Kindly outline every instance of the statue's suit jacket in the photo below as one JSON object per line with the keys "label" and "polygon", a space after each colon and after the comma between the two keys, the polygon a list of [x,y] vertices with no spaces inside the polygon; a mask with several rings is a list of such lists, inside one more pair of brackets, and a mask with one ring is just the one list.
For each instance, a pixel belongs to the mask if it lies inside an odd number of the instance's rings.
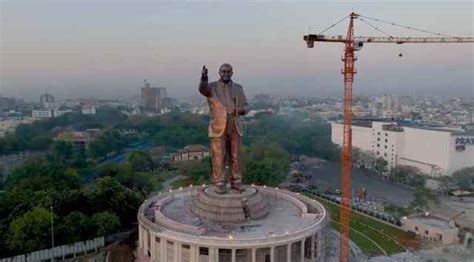
{"label": "statue's suit jacket", "polygon": [[[201,94],[207,97],[211,118],[208,130],[209,136],[211,138],[219,138],[224,134],[227,122],[227,112],[225,104],[225,96],[222,91],[222,84],[221,80],[209,83],[206,79],[202,79],[199,86],[199,90]],[[242,86],[233,82],[230,86],[230,94],[233,102],[235,100],[237,112],[242,111],[241,114],[245,114],[248,110],[248,104]],[[243,134],[242,121],[240,115],[233,118],[233,123],[239,135],[242,136]]]}

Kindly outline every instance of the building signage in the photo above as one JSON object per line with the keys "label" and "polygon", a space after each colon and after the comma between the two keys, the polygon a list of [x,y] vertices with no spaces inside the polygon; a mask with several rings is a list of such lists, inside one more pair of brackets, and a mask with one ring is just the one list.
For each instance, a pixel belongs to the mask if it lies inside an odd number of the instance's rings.
{"label": "building signage", "polygon": [[467,145],[468,146],[474,146],[474,137],[456,137],[455,140],[455,149],[458,151],[464,151]]}

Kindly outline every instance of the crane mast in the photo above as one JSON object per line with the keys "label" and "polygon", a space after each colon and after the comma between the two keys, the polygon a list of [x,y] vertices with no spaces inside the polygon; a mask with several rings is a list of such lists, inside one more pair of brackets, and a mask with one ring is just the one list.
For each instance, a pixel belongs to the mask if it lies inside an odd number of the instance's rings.
{"label": "crane mast", "polygon": [[350,17],[350,21],[345,44],[345,49],[343,61],[344,63],[344,68],[342,72],[344,76],[344,115],[343,138],[343,143],[341,157],[342,176],[340,182],[341,193],[340,224],[340,236],[339,240],[340,256],[347,257],[350,251],[349,248],[349,230],[351,198],[351,178],[350,180],[352,165],[352,132],[351,128],[352,118],[352,85],[354,80],[355,70],[355,56],[354,27],[353,23],[356,15],[353,12]]}
{"label": "crane mast", "polygon": [[[305,35],[304,38],[308,48],[314,48],[314,42],[329,42],[342,43],[345,45],[343,63],[344,61],[344,67],[341,73],[344,75],[344,102],[343,109],[344,115],[343,138],[343,142],[340,160],[342,173],[340,182],[341,194],[339,240],[339,262],[348,262],[350,253],[349,238],[350,223],[351,201],[351,182],[352,160],[352,87],[354,80],[354,75],[356,74],[355,65],[356,58],[354,52],[360,50],[365,43],[393,43],[397,44],[412,43],[474,43],[474,37],[450,37],[446,36],[440,37],[394,37],[389,35],[388,37],[354,37],[354,20],[361,16],[353,12],[348,16],[349,18],[349,25],[346,37],[338,36],[327,36],[319,34],[313,34]],[[433,33],[428,31],[415,29],[407,26],[406,28],[427,33]],[[369,24],[380,32],[385,33],[377,28]],[[380,21],[377,18],[373,20]],[[400,26],[393,23],[390,24]],[[332,28],[335,24],[329,27]]]}

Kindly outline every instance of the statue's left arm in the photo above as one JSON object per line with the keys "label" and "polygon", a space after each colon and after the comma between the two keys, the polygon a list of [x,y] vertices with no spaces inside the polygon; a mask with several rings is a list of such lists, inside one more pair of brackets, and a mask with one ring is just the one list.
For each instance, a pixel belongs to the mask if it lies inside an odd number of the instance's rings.
{"label": "statue's left arm", "polygon": [[239,114],[242,115],[246,115],[248,113],[249,109],[248,103],[244,92],[242,87],[241,92],[241,106],[239,110]]}

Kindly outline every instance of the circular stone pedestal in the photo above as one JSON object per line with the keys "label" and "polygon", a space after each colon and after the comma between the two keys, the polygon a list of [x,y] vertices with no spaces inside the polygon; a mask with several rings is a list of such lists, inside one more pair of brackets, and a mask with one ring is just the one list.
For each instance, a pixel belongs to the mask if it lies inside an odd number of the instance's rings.
{"label": "circular stone pedestal", "polygon": [[215,186],[208,186],[197,192],[197,194],[193,197],[191,209],[198,217],[221,223],[237,223],[244,222],[248,220],[255,220],[264,217],[268,212],[267,203],[257,188],[248,186],[244,186],[245,190],[241,193],[228,189],[227,193],[223,194],[215,193]]}

